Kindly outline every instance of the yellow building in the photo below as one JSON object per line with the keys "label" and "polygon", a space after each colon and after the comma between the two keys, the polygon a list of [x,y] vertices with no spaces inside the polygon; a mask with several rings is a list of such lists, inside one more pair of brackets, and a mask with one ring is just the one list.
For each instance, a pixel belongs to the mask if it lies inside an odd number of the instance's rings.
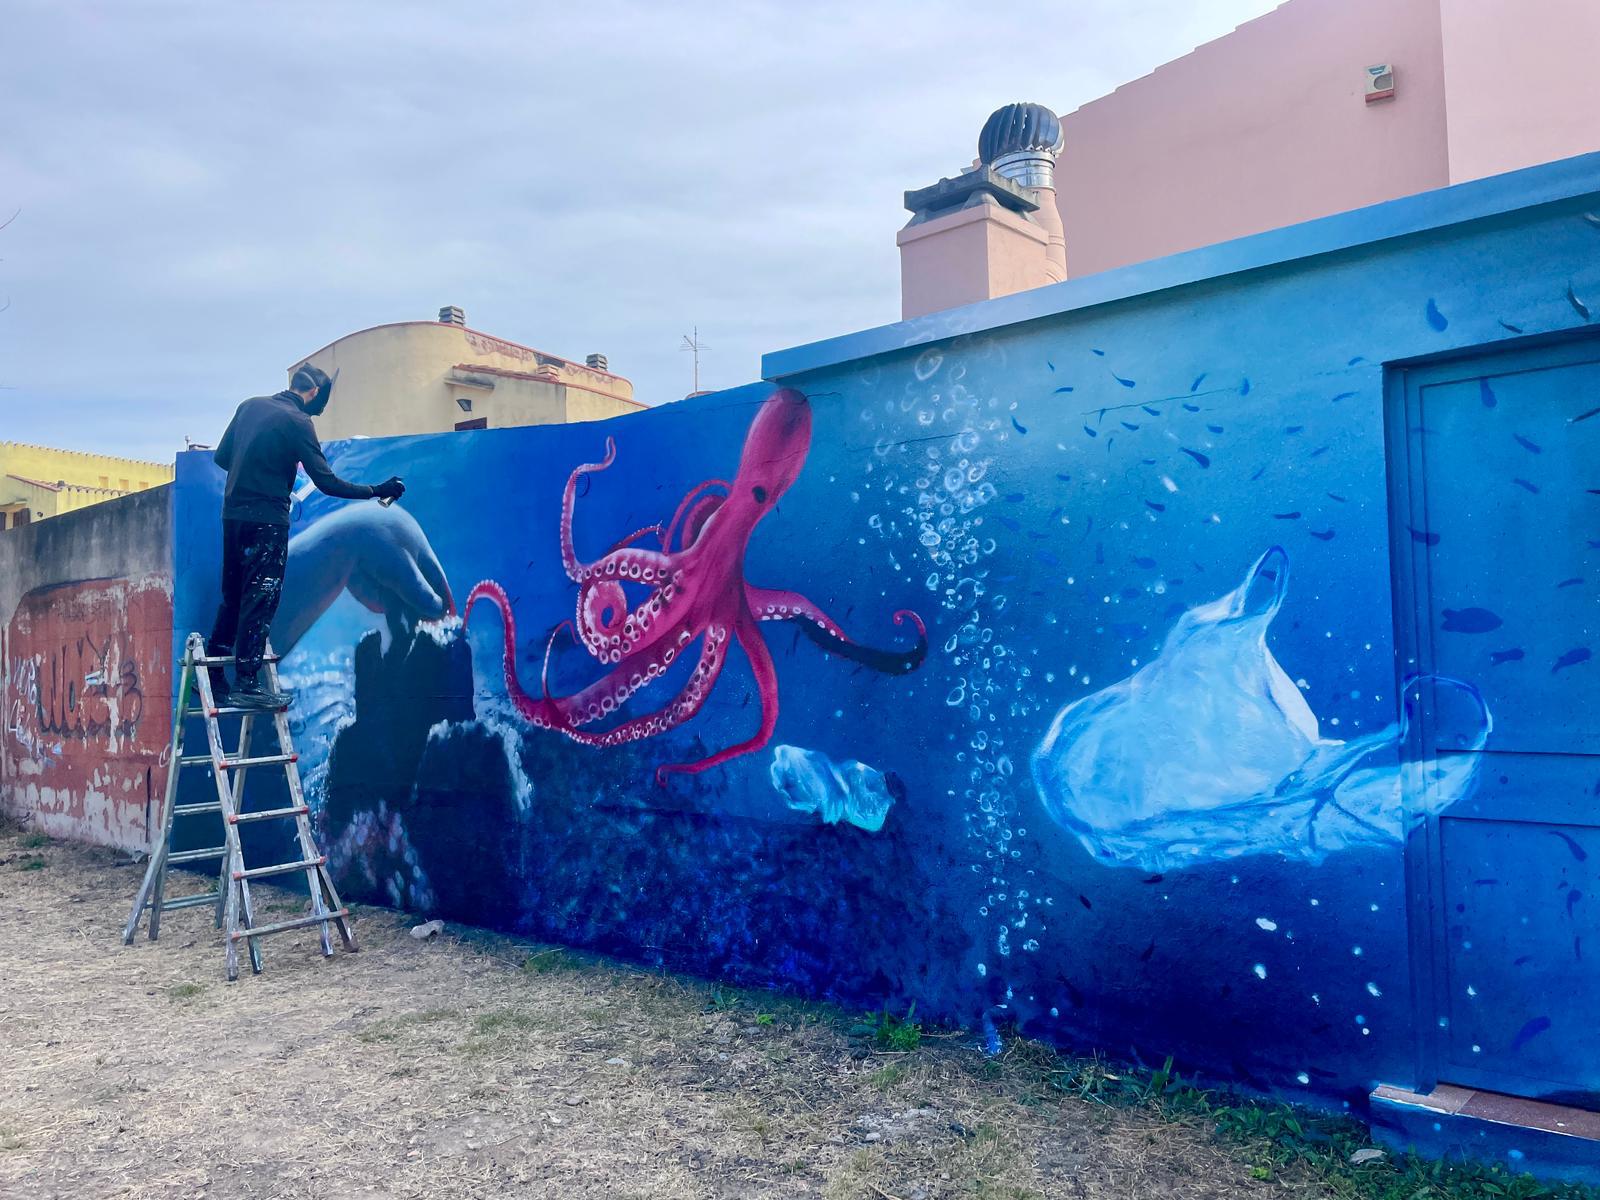
{"label": "yellow building", "polygon": [[628,380],[607,371],[605,357],[591,354],[586,364],[579,364],[467,328],[460,308],[441,308],[439,320],[404,322],[379,326],[349,334],[303,359],[338,377],[331,405],[315,422],[321,440],[596,420],[641,410]]}
{"label": "yellow building", "polygon": [[9,442],[0,442],[0,529],[15,527],[170,482],[175,478],[173,465]]}

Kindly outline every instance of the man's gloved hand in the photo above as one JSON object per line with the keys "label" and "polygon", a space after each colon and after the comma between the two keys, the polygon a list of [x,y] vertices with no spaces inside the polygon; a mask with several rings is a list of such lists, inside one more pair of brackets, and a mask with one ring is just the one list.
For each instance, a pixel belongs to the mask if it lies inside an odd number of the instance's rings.
{"label": "man's gloved hand", "polygon": [[405,486],[402,480],[396,475],[373,487],[374,498],[389,500],[397,500],[402,497],[405,491]]}

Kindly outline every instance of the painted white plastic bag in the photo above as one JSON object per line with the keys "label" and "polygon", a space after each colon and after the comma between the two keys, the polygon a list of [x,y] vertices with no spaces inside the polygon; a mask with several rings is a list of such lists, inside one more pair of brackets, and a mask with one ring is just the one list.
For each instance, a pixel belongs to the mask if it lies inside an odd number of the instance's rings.
{"label": "painted white plastic bag", "polygon": [[[1238,589],[1180,615],[1157,658],[1130,677],[1068,706],[1058,714],[1032,759],[1033,776],[1046,811],[1101,861],[1154,871],[1266,852],[1314,862],[1345,846],[1398,841],[1403,835],[1402,783],[1423,784],[1423,764],[1362,763],[1399,746],[1405,740],[1403,723],[1349,742],[1321,737],[1317,717],[1266,645],[1266,632],[1283,601],[1289,577],[1287,554],[1275,546],[1256,560]],[[1492,722],[1480,695],[1470,684],[1438,678],[1435,688],[1458,693],[1471,706],[1469,751],[1429,762],[1427,785],[1412,794],[1418,810],[1437,812],[1469,791]]]}

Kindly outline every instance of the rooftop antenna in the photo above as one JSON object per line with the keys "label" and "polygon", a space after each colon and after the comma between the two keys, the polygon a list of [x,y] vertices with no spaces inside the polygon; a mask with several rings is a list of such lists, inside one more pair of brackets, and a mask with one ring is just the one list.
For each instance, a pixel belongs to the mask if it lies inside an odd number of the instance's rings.
{"label": "rooftop antenna", "polygon": [[700,352],[709,348],[698,337],[698,329],[696,325],[691,335],[683,335],[680,351],[688,351],[693,353],[693,377],[694,381],[692,394],[696,394],[700,391],[698,370]]}

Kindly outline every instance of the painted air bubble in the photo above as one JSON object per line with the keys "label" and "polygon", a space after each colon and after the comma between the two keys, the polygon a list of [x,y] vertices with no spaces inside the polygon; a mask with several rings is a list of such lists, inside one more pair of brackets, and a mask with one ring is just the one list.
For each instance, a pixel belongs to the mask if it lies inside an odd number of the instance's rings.
{"label": "painted air bubble", "polygon": [[1267,969],[1263,963],[1256,963],[1253,968],[1253,973],[1260,979],[1265,980],[1267,977]]}
{"label": "painted air bubble", "polygon": [[1255,922],[1258,927],[1265,931],[1272,932],[1277,930],[1278,926],[1276,922],[1266,917],[1258,917]]}

